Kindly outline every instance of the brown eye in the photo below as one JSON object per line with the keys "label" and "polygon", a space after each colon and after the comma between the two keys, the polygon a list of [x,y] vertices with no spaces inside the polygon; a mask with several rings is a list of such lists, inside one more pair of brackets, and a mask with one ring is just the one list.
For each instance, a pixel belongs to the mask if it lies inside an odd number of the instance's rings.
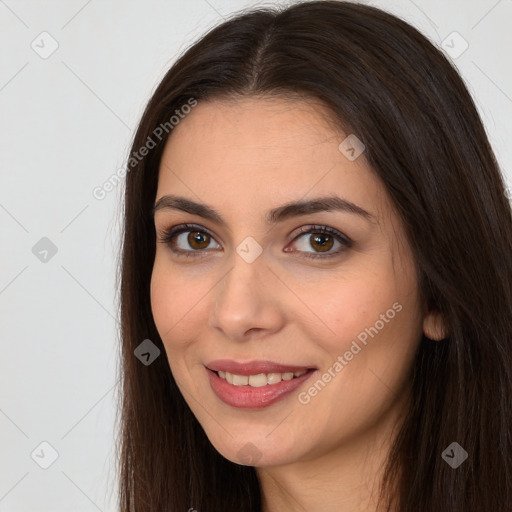
{"label": "brown eye", "polygon": [[[187,253],[188,256],[196,252],[202,252],[210,246],[214,240],[208,233],[202,230],[192,230],[182,229],[181,232],[176,232],[168,237],[168,238],[173,250],[178,253]],[[221,248],[218,244],[215,248]]]}
{"label": "brown eye", "polygon": [[[352,246],[352,240],[337,230],[326,226],[311,226],[302,229],[291,244],[297,246],[292,250],[286,247],[284,252],[297,252],[308,258],[325,258],[337,256],[343,253]],[[175,254],[185,256],[204,256],[212,249],[216,250],[221,248],[207,231],[196,226],[186,224],[177,226],[159,233],[159,242],[166,243]],[[337,250],[331,250],[337,245]],[[212,243],[217,245],[210,248]]]}
{"label": "brown eye", "polygon": [[[202,255],[209,246],[214,242],[214,238],[207,232],[202,229],[198,229],[196,226],[184,224],[158,233],[160,242],[167,244],[173,252],[179,255],[192,256]],[[220,248],[218,243],[214,249]]]}
{"label": "brown eye", "polygon": [[334,243],[333,237],[329,235],[323,234],[313,234],[310,239],[309,242],[312,248],[317,250],[320,252],[324,252],[328,251],[333,247]]}
{"label": "brown eye", "polygon": [[190,231],[187,238],[187,242],[192,249],[198,250],[206,248],[209,244],[211,237],[206,233],[199,231]]}
{"label": "brown eye", "polygon": [[[294,239],[293,244],[298,251],[302,253],[304,257],[311,258],[325,258],[339,255],[352,246],[352,241],[340,232],[327,226],[310,226],[302,229],[299,235]],[[288,249],[285,249],[285,252],[292,252]],[[337,250],[332,250],[335,245]]]}

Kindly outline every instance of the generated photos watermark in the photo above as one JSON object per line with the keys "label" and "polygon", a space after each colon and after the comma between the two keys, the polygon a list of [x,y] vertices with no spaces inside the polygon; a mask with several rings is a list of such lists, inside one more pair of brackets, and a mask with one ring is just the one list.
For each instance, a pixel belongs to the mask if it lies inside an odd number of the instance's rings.
{"label": "generated photos watermark", "polygon": [[343,355],[339,355],[331,366],[322,374],[320,378],[305,391],[298,394],[298,400],[301,404],[305,405],[309,403],[313,397],[317,396],[319,392],[341,372],[358,353],[367,345],[369,336],[373,339],[396,315],[399,312],[403,309],[401,303],[395,302],[385,313],[381,314],[379,320],[376,321],[373,326],[366,328],[358,334],[356,338],[363,346],[362,348],[355,339],[353,340],[349,349],[345,351]]}
{"label": "generated photos watermark", "polygon": [[195,98],[189,98],[187,103],[183,104],[179,109],[175,109],[174,113],[167,122],[162,123],[154,129],[151,135],[147,137],[146,143],[136,151],[133,152],[128,161],[127,167],[120,168],[113,174],[100,186],[96,186],[92,191],[93,197],[98,200],[103,200],[110,191],[111,193],[131,169],[135,168],[140,161],[149,154],[150,150],[156,147],[158,143],[162,141],[164,134],[168,135],[173,128],[179,124],[180,120],[185,118],[198,103]]}

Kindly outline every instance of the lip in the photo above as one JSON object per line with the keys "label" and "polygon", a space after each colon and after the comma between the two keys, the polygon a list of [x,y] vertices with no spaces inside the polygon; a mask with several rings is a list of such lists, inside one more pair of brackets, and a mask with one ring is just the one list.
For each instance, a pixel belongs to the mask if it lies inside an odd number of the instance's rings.
{"label": "lip", "polygon": [[[206,368],[212,390],[220,400],[233,407],[247,409],[260,409],[271,405],[287,397],[313,375],[317,373],[317,369],[309,367],[277,364],[267,361],[255,361],[248,363],[238,363],[233,361],[223,360],[209,363]],[[307,371],[301,376],[288,381],[282,381],[278,383],[260,387],[242,386],[237,386],[230,384],[216,373],[220,370],[241,375],[254,375],[260,373],[283,373],[287,371]]]}
{"label": "lip", "polygon": [[305,370],[317,369],[310,366],[298,366],[281,364],[270,361],[263,361],[259,360],[246,362],[238,362],[226,359],[224,360],[216,360],[204,365],[209,369],[215,372],[222,371],[226,371],[230,373],[244,376],[255,375],[261,373],[274,373],[297,372]]}

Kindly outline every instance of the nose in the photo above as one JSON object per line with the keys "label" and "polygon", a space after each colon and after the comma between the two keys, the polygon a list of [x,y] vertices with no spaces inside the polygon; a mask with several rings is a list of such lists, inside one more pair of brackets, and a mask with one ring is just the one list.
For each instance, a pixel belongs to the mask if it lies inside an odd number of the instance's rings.
{"label": "nose", "polygon": [[254,261],[249,263],[236,253],[232,257],[232,266],[212,291],[215,295],[210,321],[212,328],[222,332],[225,337],[239,342],[257,337],[263,337],[279,331],[284,324],[283,297],[282,292],[283,285],[270,269],[262,254]]}

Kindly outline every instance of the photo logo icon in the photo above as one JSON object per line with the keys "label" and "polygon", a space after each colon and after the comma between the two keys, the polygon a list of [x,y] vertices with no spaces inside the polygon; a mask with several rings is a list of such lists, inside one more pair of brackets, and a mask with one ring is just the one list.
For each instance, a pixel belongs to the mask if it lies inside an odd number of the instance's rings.
{"label": "photo logo icon", "polygon": [[47,59],[58,49],[59,45],[57,41],[52,35],[45,31],[42,31],[31,43],[31,48],[43,59]]}
{"label": "photo logo icon", "polygon": [[237,247],[236,251],[247,263],[251,263],[255,261],[259,257],[263,251],[263,249],[259,243],[252,237],[248,236]]}
{"label": "photo logo icon", "polygon": [[134,351],[135,356],[146,366],[148,366],[158,358],[161,352],[159,348],[149,339],[145,339],[142,343],[140,343]]}
{"label": "photo logo icon", "polygon": [[469,44],[463,37],[460,33],[454,31],[445,38],[442,42],[442,47],[445,51],[452,59],[456,59],[460,57],[468,48]]}
{"label": "photo logo icon", "polygon": [[252,443],[248,441],[237,453],[237,457],[241,460],[243,464],[253,466],[261,459],[262,455],[261,451]]}
{"label": "photo logo icon", "polygon": [[361,140],[354,134],[351,134],[341,142],[338,147],[339,151],[350,161],[356,160],[365,150],[365,146]]}
{"label": "photo logo icon", "polygon": [[468,458],[468,454],[457,442],[453,442],[444,450],[442,454],[442,458],[454,469],[458,467]]}
{"label": "photo logo icon", "polygon": [[57,253],[58,249],[56,245],[52,241],[46,237],[42,237],[32,248],[32,252],[42,263],[46,263]]}
{"label": "photo logo icon", "polygon": [[57,451],[51,444],[46,441],[42,441],[31,453],[31,458],[43,469],[47,469],[56,461],[59,456]]}

